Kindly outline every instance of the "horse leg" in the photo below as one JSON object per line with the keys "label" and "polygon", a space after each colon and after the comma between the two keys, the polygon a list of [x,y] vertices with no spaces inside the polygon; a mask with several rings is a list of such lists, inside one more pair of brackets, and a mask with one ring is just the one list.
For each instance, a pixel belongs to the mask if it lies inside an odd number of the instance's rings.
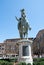
{"label": "horse leg", "polygon": [[25,37],[25,32],[24,34],[24,39]]}
{"label": "horse leg", "polygon": [[23,34],[21,32],[20,34],[20,38],[22,39],[23,38]]}
{"label": "horse leg", "polygon": [[28,38],[28,31],[26,34],[26,38]]}

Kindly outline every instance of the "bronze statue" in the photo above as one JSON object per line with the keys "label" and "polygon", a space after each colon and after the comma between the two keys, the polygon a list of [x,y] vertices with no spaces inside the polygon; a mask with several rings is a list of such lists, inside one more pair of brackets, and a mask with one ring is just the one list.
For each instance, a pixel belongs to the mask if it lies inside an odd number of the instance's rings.
{"label": "bronze statue", "polygon": [[32,30],[31,29],[26,19],[25,10],[23,8],[21,11],[21,16],[18,20],[17,16],[16,19],[18,22],[18,28],[21,40],[23,38],[27,38],[28,34],[28,30]]}

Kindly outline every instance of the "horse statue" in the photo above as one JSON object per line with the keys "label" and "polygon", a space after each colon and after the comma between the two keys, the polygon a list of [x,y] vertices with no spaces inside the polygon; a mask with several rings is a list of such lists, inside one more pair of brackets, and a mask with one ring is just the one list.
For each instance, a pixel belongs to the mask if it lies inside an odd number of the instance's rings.
{"label": "horse statue", "polygon": [[31,29],[26,19],[25,10],[23,8],[21,11],[21,16],[18,20],[17,16],[16,19],[18,22],[18,28],[20,35],[21,40],[23,38],[27,38],[28,36],[28,30],[32,30]]}

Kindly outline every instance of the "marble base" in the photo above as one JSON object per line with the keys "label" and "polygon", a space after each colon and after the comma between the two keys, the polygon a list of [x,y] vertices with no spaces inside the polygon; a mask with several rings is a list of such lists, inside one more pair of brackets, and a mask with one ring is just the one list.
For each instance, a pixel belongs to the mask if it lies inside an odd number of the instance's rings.
{"label": "marble base", "polygon": [[[31,46],[33,41],[32,40],[24,39],[22,40],[21,40],[18,42],[19,46],[19,62],[24,62],[28,63],[26,64],[31,63],[31,65],[33,65],[33,62],[31,50]],[[23,56],[23,46],[28,46],[28,53],[30,54],[27,54],[27,57],[24,53],[25,56]],[[24,51],[25,53],[25,50]],[[26,51],[27,53],[27,50]]]}

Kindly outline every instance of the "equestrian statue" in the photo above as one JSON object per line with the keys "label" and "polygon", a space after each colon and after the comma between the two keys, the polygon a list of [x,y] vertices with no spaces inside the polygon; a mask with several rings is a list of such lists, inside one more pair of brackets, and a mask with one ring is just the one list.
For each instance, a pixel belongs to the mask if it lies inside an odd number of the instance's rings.
{"label": "equestrian statue", "polygon": [[28,30],[31,30],[31,28],[28,23],[26,19],[25,10],[23,9],[19,11],[21,11],[21,17],[19,18],[15,17],[18,22],[18,28],[20,36],[21,39],[29,37],[28,36]]}

